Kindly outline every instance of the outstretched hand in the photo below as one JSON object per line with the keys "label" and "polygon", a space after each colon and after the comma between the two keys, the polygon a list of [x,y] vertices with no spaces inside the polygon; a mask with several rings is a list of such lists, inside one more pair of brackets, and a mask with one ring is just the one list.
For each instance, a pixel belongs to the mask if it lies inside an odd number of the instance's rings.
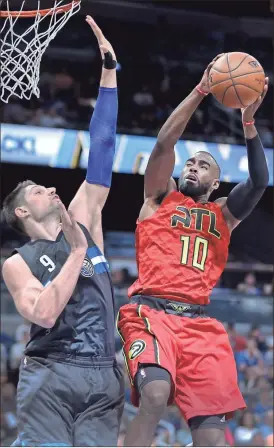
{"label": "outstretched hand", "polygon": [[218,54],[210,63],[207,67],[199,84],[198,85],[201,90],[206,93],[208,93],[210,92],[209,81],[209,73],[212,67],[217,60],[225,54],[223,52],[222,54]]}
{"label": "outstretched hand", "polygon": [[74,218],[72,213],[69,211],[67,211],[63,203],[60,200],[59,206],[61,217],[62,230],[63,230],[65,237],[67,241],[70,245],[72,252],[79,250],[85,252],[88,247],[87,240],[82,230],[79,226],[77,222]]}
{"label": "outstretched hand", "polygon": [[111,53],[114,60],[117,61],[115,53],[112,46],[108,40],[105,37],[102,31],[91,16],[87,15],[86,17],[86,21],[89,25],[93,31],[97,39],[102,58],[104,61],[104,54],[108,52],[110,52]]}
{"label": "outstretched hand", "polygon": [[249,122],[253,121],[255,113],[260,106],[266,94],[268,89],[268,85],[269,79],[267,76],[265,79],[265,83],[262,95],[252,104],[251,105],[241,109],[242,115],[242,121],[245,122]]}

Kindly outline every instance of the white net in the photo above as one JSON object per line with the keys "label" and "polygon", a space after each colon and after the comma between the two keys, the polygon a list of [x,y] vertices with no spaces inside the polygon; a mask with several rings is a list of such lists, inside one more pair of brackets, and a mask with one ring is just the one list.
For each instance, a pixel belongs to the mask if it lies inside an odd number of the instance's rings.
{"label": "white net", "polygon": [[[33,93],[39,98],[40,92],[38,85],[40,73],[40,66],[42,57],[50,42],[57,34],[70,18],[79,11],[81,0],[66,1],[60,0],[54,0],[54,5],[46,12],[40,8],[40,1],[37,1],[37,10],[30,19],[25,19],[26,10],[24,10],[25,0],[23,0],[20,10],[16,15],[9,10],[9,0],[6,3],[7,16],[4,21],[1,31],[1,94],[1,100],[7,104],[10,98],[13,94],[22,99],[30,99]],[[29,27],[29,20],[33,23]],[[27,25],[23,28],[27,20]]]}

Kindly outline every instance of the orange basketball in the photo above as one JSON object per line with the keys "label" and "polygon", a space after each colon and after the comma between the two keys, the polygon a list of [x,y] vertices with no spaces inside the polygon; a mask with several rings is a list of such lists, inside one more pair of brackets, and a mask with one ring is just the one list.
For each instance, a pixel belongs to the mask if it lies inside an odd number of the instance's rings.
{"label": "orange basketball", "polygon": [[230,53],[226,53],[215,62],[210,71],[209,78],[210,91],[219,102],[228,107],[233,108],[241,108],[246,107],[255,102],[263,92],[265,81],[265,75],[263,67],[261,65],[255,58],[248,54],[240,52],[234,52]]}

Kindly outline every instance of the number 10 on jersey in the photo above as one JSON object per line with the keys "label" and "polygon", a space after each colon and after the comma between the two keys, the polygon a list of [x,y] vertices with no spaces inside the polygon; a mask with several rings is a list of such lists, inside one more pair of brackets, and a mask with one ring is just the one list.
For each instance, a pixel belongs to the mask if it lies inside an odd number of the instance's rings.
{"label": "number 10 on jersey", "polygon": [[186,265],[190,262],[192,266],[204,272],[208,251],[208,240],[200,237],[195,237],[192,255],[190,252],[190,236],[181,235],[180,240],[181,238],[182,245],[181,260],[181,264]]}

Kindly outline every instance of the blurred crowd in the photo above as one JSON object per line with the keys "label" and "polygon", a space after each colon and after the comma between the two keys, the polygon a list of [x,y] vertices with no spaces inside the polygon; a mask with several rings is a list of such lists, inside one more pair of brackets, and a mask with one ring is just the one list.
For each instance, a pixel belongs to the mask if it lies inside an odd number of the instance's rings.
{"label": "blurred crowd", "polygon": [[[232,272],[228,275],[226,271],[226,278],[224,282],[223,275],[218,283],[217,288],[224,288],[228,289],[235,290],[240,293],[245,294],[249,296],[262,296],[273,297],[273,282],[268,281],[271,280],[271,275],[256,276],[256,273],[252,272],[242,273],[240,275],[240,280],[241,281],[237,282],[237,278],[239,278],[239,274]],[[117,293],[122,290],[125,291],[136,279],[136,277],[132,275],[126,267],[120,269],[116,269],[112,271],[112,280],[114,287],[114,289]]]}
{"label": "blurred crowd", "polygon": [[[120,104],[119,113],[118,131],[132,134],[156,135],[161,126],[180,101],[184,99],[199,81],[206,66],[218,53],[229,51],[240,51],[249,52],[259,59],[270,78],[270,89],[263,106],[256,115],[256,122],[265,147],[273,147],[273,118],[272,114],[273,82],[271,55],[271,39],[253,39],[241,33],[231,35],[219,30],[207,32],[202,28],[196,29],[184,27],[183,35],[180,27],[170,26],[164,18],[160,18],[154,25],[142,24],[142,37],[137,38],[140,34],[140,25],[116,19],[111,20],[101,18],[99,21],[113,45],[118,56],[119,100]],[[70,48],[72,54],[80,50],[90,55],[90,60],[75,59],[67,60],[60,54],[58,59],[50,59],[50,51],[42,62],[40,84],[41,95],[39,100],[33,97],[31,101],[22,101],[12,97],[9,102],[3,109],[3,121],[7,123],[25,124],[38,126],[87,129],[96,100],[101,67],[101,59],[96,45],[89,29],[82,26],[82,17],[76,17],[71,20],[66,27],[51,44],[51,48]],[[225,108],[210,97],[197,110],[188,125],[183,138],[228,143],[243,143],[243,138],[239,111]]]}
{"label": "blurred crowd", "polygon": [[241,293],[256,296],[261,295],[266,296],[273,297],[273,283],[265,282],[261,284],[257,281],[256,275],[252,272],[249,272],[244,276],[243,281],[237,285],[237,291]]}

